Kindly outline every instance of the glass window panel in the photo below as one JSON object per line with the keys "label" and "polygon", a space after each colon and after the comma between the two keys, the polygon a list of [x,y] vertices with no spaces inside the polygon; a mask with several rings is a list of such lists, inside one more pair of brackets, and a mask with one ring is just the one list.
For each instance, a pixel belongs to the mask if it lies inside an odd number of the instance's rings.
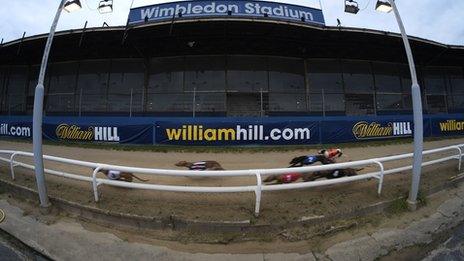
{"label": "glass window panel", "polygon": [[412,108],[412,96],[409,94],[407,94],[402,96],[403,101],[403,105],[404,109],[409,110],[413,109]]}
{"label": "glass window panel", "polygon": [[346,94],[345,96],[346,108],[346,114],[349,115],[372,115],[375,113],[374,108],[373,95],[369,94]]}
{"label": "glass window panel", "polygon": [[269,57],[268,61],[269,69],[269,89],[271,92],[274,91],[305,92],[304,69],[304,64],[303,60],[287,58]]}
{"label": "glass window panel", "polygon": [[374,89],[373,75],[371,73],[370,63],[366,62],[350,62],[344,61],[346,62],[342,62],[343,72],[343,78],[345,86],[345,93],[372,93]]}
{"label": "glass window panel", "polygon": [[309,107],[311,112],[322,112],[323,104],[326,112],[344,112],[345,110],[345,102],[344,95],[342,94],[325,94],[324,97],[320,94],[310,94],[309,97],[310,106]]}
{"label": "glass window panel", "polygon": [[102,112],[106,111],[106,102],[107,96],[103,94],[83,94],[80,103],[82,107],[81,110],[83,112]]}
{"label": "glass window panel", "polygon": [[138,90],[144,88],[144,65],[142,60],[113,60],[111,64],[111,70],[109,84],[110,82],[109,91],[110,94],[130,94],[131,90]]}
{"label": "glass window panel", "polygon": [[86,61],[80,63],[78,79],[78,92],[81,88],[83,94],[98,94],[102,96],[106,95],[108,87],[108,81],[109,61]]}
{"label": "glass window panel", "polygon": [[58,63],[51,65],[50,74],[50,80],[48,92],[49,94],[70,93],[74,93],[76,86],[76,81],[78,69],[78,63]]}
{"label": "glass window panel", "polygon": [[128,114],[132,111],[133,112],[139,112],[143,111],[143,103],[142,99],[143,95],[141,92],[136,92],[134,91],[132,95],[132,102],[131,99],[131,95],[129,94],[109,94],[108,97],[108,111],[111,112],[124,112]]}
{"label": "glass window panel", "polygon": [[173,93],[169,94],[149,94],[147,101],[147,111],[166,112],[179,112],[192,111],[193,93]]}
{"label": "glass window panel", "polygon": [[279,93],[269,93],[269,111],[306,111],[306,100],[305,93],[285,93],[287,94]]}
{"label": "glass window panel", "polygon": [[267,93],[259,94],[261,93],[229,93],[227,96],[227,116],[262,116],[268,109],[269,102],[269,98]]}
{"label": "glass window panel", "polygon": [[345,102],[346,102],[343,94],[325,94],[324,97],[324,103],[325,111],[345,111]]}
{"label": "glass window panel", "polygon": [[144,110],[144,103],[145,95],[143,91],[144,90],[134,90],[132,100],[132,112],[143,112]]}
{"label": "glass window panel", "polygon": [[267,63],[265,57],[251,56],[227,56],[227,78],[228,90],[234,91],[247,92],[258,92],[261,90],[268,90],[268,80]]}
{"label": "glass window panel", "polygon": [[197,93],[195,99],[195,103],[196,103],[195,107],[197,112],[222,112],[226,111],[226,106],[225,108],[226,100],[226,94],[224,93]]}
{"label": "glass window panel", "polygon": [[130,101],[131,99],[130,94],[109,94],[108,97],[108,111],[111,112],[129,112],[130,110]]}
{"label": "glass window panel", "polygon": [[8,76],[8,80],[6,89],[5,102],[5,107],[6,111],[13,112],[24,112],[26,109],[26,89],[28,84],[27,79],[28,81],[28,67],[24,66],[11,66]]}
{"label": "glass window panel", "polygon": [[[130,110],[135,111],[134,105],[140,107],[141,105],[140,97],[135,97],[137,93],[143,92],[145,75],[144,77],[144,64],[142,60],[113,60],[111,63],[111,70],[109,78],[108,103],[108,110],[111,112],[125,112],[130,113]],[[138,102],[138,104],[134,104],[134,100]],[[137,111],[141,111],[139,107]]]}
{"label": "glass window panel", "polygon": [[[411,89],[412,83],[410,71],[409,66],[405,65],[399,65],[401,82],[402,88],[403,93],[411,93]],[[419,73],[418,75],[419,78]],[[421,90],[423,89],[422,87]],[[418,73],[420,72],[416,72]]]}
{"label": "glass window panel", "polygon": [[398,68],[398,64],[388,63],[373,63],[373,68],[375,76],[375,83],[377,92],[394,93],[402,93],[401,85],[401,81],[399,75]]}
{"label": "glass window panel", "polygon": [[62,94],[56,93],[58,94],[51,94],[47,95],[46,100],[46,111],[49,112],[75,112],[74,108],[76,107],[74,106],[75,100],[75,96],[72,94]]}
{"label": "glass window panel", "polygon": [[343,93],[343,87],[341,69],[340,64],[334,60],[328,61],[312,60],[308,60],[308,73],[309,89],[310,93],[322,93],[323,89],[325,93]]}
{"label": "glass window panel", "polygon": [[426,68],[423,70],[424,74],[424,78],[423,76],[425,87],[427,94],[442,94],[446,93],[446,88],[444,74],[443,70],[442,70],[438,68]]}
{"label": "glass window panel", "polygon": [[[452,101],[451,108],[456,109],[464,109],[464,95],[454,95],[452,96]],[[451,96],[447,96],[449,97]]]}
{"label": "glass window panel", "polygon": [[81,111],[84,112],[101,112],[106,111],[107,103],[108,79],[108,75],[110,63],[109,61],[84,61],[86,62],[81,62],[79,67],[78,84],[76,94],[80,99],[80,93],[82,89],[82,100],[79,104],[82,106]]}
{"label": "glass window panel", "polygon": [[312,112],[322,112],[323,105],[322,94],[310,94],[309,97],[309,110]]}
{"label": "glass window panel", "polygon": [[225,56],[193,56],[185,58],[185,90],[193,90],[195,87],[197,91],[205,91],[209,90],[224,91],[225,89]]}
{"label": "glass window panel", "polygon": [[447,111],[446,108],[445,96],[443,95],[427,95],[427,102],[428,112],[431,113],[444,113]]}
{"label": "glass window panel", "polygon": [[454,94],[464,94],[464,78],[462,70],[459,68],[453,68],[453,70],[448,70],[451,87],[451,92]]}
{"label": "glass window panel", "polygon": [[5,107],[6,97],[6,88],[5,84],[6,80],[6,67],[0,67],[0,112],[4,112],[6,111]]}
{"label": "glass window panel", "polygon": [[400,94],[379,94],[376,96],[377,102],[377,109],[380,110],[401,110],[403,106],[402,105],[402,95]]}
{"label": "glass window panel", "polygon": [[148,92],[178,92],[183,90],[184,66],[184,58],[178,57],[173,58],[155,58],[151,60],[149,75]]}

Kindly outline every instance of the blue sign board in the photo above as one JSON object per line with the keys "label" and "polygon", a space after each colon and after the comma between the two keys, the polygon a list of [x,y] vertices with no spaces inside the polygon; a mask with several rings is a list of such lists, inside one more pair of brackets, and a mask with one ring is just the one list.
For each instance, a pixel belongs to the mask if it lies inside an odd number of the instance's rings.
{"label": "blue sign board", "polygon": [[273,121],[273,120],[248,119],[234,121],[226,118],[221,120],[211,121],[183,120],[184,121],[174,120],[156,121],[155,139],[156,143],[160,144],[183,145],[220,145],[224,146],[229,145],[274,145],[307,144],[315,144],[319,143],[319,125],[317,121],[282,120]]}
{"label": "blue sign board", "polygon": [[187,1],[173,2],[147,6],[131,9],[129,15],[128,24],[133,25],[146,22],[150,22],[166,20],[176,18],[176,19],[187,18],[216,17],[226,17],[224,16],[259,18],[267,17],[277,19],[305,22],[323,25],[325,24],[324,18],[322,10],[313,8],[282,3],[262,1],[230,0],[224,0],[206,1],[202,0],[200,1]]}
{"label": "blue sign board", "polygon": [[[164,145],[175,145],[188,146],[192,145],[209,146],[260,145],[285,145],[328,144],[408,137],[412,137],[414,129],[412,115],[395,116],[357,116],[305,117],[235,118],[221,117],[202,118],[118,117],[58,117],[48,116],[44,118],[43,129],[44,139],[56,141],[89,142],[96,143]],[[462,114],[445,114],[441,115],[424,115],[424,137],[455,136],[464,135],[464,118]],[[32,139],[32,118],[28,116],[0,116],[0,136]]]}

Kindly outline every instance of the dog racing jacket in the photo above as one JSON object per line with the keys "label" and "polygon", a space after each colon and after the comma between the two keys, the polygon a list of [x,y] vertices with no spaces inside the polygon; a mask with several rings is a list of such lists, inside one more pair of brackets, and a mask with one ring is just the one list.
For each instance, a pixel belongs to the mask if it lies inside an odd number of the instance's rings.
{"label": "dog racing jacket", "polygon": [[114,180],[119,180],[120,178],[121,172],[116,170],[109,170],[108,173],[107,177],[109,178],[107,179]]}
{"label": "dog racing jacket", "polygon": [[284,174],[280,176],[279,175],[278,181],[282,183],[291,183],[299,179],[302,175],[303,174],[297,173],[290,173],[288,174]]}
{"label": "dog racing jacket", "polygon": [[206,162],[200,161],[202,162],[196,162],[192,164],[193,165],[189,167],[189,170],[193,170],[202,171],[206,170]]}
{"label": "dog racing jacket", "polygon": [[320,161],[319,157],[317,156],[312,155],[308,155],[304,161],[303,160],[303,165],[310,165],[315,163],[316,162]]}

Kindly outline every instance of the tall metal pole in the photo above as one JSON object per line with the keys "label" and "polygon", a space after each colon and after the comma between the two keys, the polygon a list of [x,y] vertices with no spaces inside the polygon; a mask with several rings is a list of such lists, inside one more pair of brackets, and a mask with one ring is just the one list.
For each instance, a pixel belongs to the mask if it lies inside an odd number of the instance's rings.
{"label": "tall metal pole", "polygon": [[38,79],[38,83],[35,90],[33,114],[33,147],[34,157],[35,173],[41,207],[49,207],[50,205],[45,182],[43,161],[42,140],[42,123],[43,119],[44,83],[45,74],[51,47],[58,22],[66,0],[62,0],[57,10],[45,47]]}
{"label": "tall metal pole", "polygon": [[414,150],[412,176],[411,187],[407,201],[411,210],[415,210],[417,206],[417,198],[420,182],[422,161],[423,141],[423,124],[422,105],[420,88],[418,83],[415,65],[410,45],[404,26],[394,0],[387,0],[390,2],[400,29],[406,52],[410,70],[412,83],[411,89],[413,110],[414,126]]}

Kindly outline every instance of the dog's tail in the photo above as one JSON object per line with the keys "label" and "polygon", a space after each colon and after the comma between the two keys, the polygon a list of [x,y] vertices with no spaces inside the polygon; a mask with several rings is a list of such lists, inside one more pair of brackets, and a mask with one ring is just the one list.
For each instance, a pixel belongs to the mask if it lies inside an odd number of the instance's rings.
{"label": "dog's tail", "polygon": [[148,179],[144,179],[140,178],[133,174],[132,173],[132,177],[133,177],[138,180],[144,182],[150,181]]}
{"label": "dog's tail", "polygon": [[300,157],[296,157],[291,160],[289,164],[292,166],[296,165],[297,164],[302,163],[306,158],[306,156],[298,156]]}

